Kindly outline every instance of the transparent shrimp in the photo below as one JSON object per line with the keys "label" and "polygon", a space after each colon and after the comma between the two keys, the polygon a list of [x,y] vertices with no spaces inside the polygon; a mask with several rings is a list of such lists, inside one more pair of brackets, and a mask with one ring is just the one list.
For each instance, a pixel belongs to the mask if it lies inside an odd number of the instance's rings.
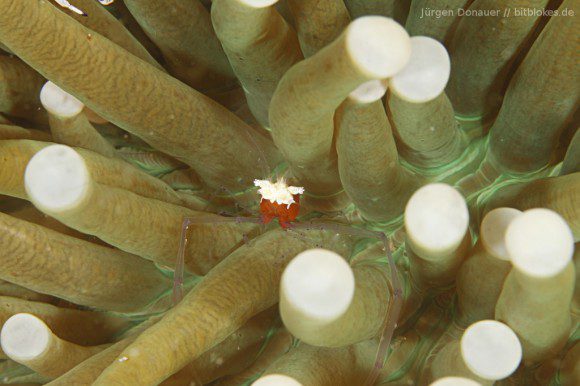
{"label": "transparent shrimp", "polygon": [[[305,222],[295,221],[293,222],[281,222],[281,224],[292,237],[307,238],[299,231],[317,229],[360,238],[375,239],[382,243],[382,247],[385,252],[386,259],[391,269],[390,292],[389,303],[379,340],[377,351],[373,368],[363,386],[369,386],[375,383],[384,364],[402,307],[403,299],[403,292],[396,265],[391,252],[392,246],[388,237],[382,232],[368,230],[340,224],[321,221],[311,221]],[[182,226],[180,243],[174,277],[173,299],[176,304],[183,298],[184,259],[187,246],[187,232],[190,225],[197,223],[208,223],[206,219],[185,218]],[[229,217],[224,217],[211,221],[212,224],[231,223],[251,223],[265,225],[264,217],[245,217],[241,216]]]}
{"label": "transparent shrimp", "polygon": [[[299,195],[304,192],[298,186],[288,190],[294,200],[291,204],[296,213],[285,217],[286,211],[277,212],[269,210],[266,214],[262,204],[265,200],[257,194],[256,188],[250,188],[248,192],[253,192],[255,200],[249,209],[247,202],[241,203],[238,198],[246,193],[236,195],[223,186],[218,192],[214,192],[209,198],[208,211],[221,214],[220,218],[212,220],[211,224],[236,223],[252,223],[262,225],[262,233],[266,224],[276,218],[283,229],[288,232],[289,237],[308,238],[301,230],[317,229],[362,239],[373,239],[380,242],[385,253],[386,260],[390,267],[390,292],[389,303],[379,339],[374,365],[363,386],[370,386],[375,383],[384,364],[403,304],[403,291],[396,265],[391,252],[393,248],[390,240],[385,233],[327,221],[322,217],[314,221],[301,221],[297,218],[299,207]],[[184,218],[181,230],[181,236],[174,277],[174,285],[173,298],[175,303],[179,302],[183,296],[184,260],[188,241],[187,233],[190,226],[197,223],[208,223],[207,219]],[[252,134],[248,132],[248,136],[255,147],[256,157],[259,161],[261,174],[271,181],[273,185],[288,180],[287,176],[288,170],[284,165],[276,167],[267,164],[265,155],[253,138]],[[226,211],[220,210],[220,206],[212,207],[211,201],[224,193],[234,201],[236,215],[230,214]],[[251,242],[246,236],[243,241],[247,244]],[[255,182],[255,186],[264,186]],[[240,211],[246,215],[240,216]]]}

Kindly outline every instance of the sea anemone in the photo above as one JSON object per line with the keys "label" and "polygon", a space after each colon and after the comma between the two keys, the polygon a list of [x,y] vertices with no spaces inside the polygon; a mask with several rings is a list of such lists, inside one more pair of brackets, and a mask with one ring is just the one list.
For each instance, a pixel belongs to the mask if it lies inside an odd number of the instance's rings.
{"label": "sea anemone", "polygon": [[577,384],[579,352],[575,245],[580,239],[580,136],[578,132],[579,66],[578,1],[432,0],[0,0],[0,384],[97,385],[252,385],[259,386],[490,385],[497,381],[512,385]]}

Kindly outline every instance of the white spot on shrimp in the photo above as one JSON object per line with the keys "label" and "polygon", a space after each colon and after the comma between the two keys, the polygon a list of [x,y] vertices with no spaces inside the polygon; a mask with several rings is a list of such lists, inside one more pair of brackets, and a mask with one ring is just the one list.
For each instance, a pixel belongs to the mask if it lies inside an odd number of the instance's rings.
{"label": "white spot on shrimp", "polygon": [[300,187],[288,186],[284,180],[282,179],[274,183],[267,180],[258,180],[254,180],[254,185],[260,188],[258,191],[262,198],[268,200],[273,203],[282,204],[289,206],[295,202],[293,195],[304,194],[304,188]]}

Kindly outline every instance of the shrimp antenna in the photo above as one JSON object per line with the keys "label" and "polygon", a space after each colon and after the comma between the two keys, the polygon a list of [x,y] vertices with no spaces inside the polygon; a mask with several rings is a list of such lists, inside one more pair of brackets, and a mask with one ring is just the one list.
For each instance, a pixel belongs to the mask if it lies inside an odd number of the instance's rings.
{"label": "shrimp antenna", "polygon": [[181,230],[180,241],[177,259],[173,277],[173,306],[177,305],[183,298],[184,265],[185,253],[185,249],[187,245],[187,233],[190,223],[190,219],[185,218],[183,221]]}
{"label": "shrimp antenna", "polygon": [[[259,164],[262,170],[260,171],[262,175],[270,177],[271,172],[274,168],[274,166],[269,165],[267,156],[263,150],[259,145],[249,129],[245,128],[247,129],[242,132],[248,137],[251,144],[255,149],[258,154],[258,158]],[[255,134],[258,135],[260,134]]]}
{"label": "shrimp antenna", "polygon": [[403,298],[402,285],[399,279],[398,272],[391,251],[391,244],[387,236],[383,232],[378,232],[384,248],[388,262],[391,268],[391,285],[392,295],[390,298],[384,325],[380,336],[378,348],[375,357],[375,363],[372,369],[364,383],[364,386],[370,386],[374,385],[384,364],[397,323],[402,308]]}

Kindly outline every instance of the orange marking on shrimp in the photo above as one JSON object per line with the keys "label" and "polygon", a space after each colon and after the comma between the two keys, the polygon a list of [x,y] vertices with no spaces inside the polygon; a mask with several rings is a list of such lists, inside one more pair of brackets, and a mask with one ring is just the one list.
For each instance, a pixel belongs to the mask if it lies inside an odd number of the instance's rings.
{"label": "orange marking on shrimp", "polygon": [[283,179],[273,183],[267,180],[255,180],[254,185],[261,188],[257,192],[261,195],[260,208],[260,212],[262,216],[262,221],[266,224],[277,218],[282,228],[287,229],[290,223],[295,220],[299,212],[299,196],[304,193],[304,188],[300,187],[288,186]]}

